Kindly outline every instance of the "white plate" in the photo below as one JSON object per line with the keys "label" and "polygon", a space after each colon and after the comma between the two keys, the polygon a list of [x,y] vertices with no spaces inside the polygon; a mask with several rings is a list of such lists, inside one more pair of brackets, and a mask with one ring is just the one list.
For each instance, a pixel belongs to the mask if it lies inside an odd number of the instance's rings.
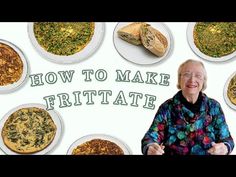
{"label": "white plate", "polygon": [[87,58],[91,55],[97,50],[101,43],[103,39],[105,30],[105,24],[103,23],[97,23],[96,21],[95,26],[95,28],[94,33],[91,40],[83,50],[72,55],[66,56],[57,55],[46,51],[46,50],[42,48],[35,37],[33,27],[34,23],[28,23],[28,31],[30,39],[33,45],[36,49],[42,56],[50,61],[61,64],[64,64],[77,63]]}
{"label": "white plate", "polygon": [[236,105],[231,102],[227,95],[227,92],[229,84],[231,80],[236,74],[236,72],[234,72],[228,79],[224,87],[224,97],[225,101],[229,107],[233,108],[232,109],[236,110]]}
{"label": "white plate", "polygon": [[197,23],[195,22],[191,22],[193,23],[189,23],[187,29],[187,39],[190,46],[194,53],[203,59],[210,61],[217,62],[223,62],[228,60],[231,59],[236,56],[236,51],[228,55],[220,57],[213,57],[206,55],[199,50],[194,43],[193,33],[195,24]]}
{"label": "white plate", "polygon": [[113,35],[113,41],[116,49],[119,54],[125,59],[129,61],[137,64],[146,65],[157,63],[163,60],[169,56],[173,48],[173,38],[171,33],[169,29],[164,23],[156,22],[146,22],[149,24],[153,27],[160,31],[167,39],[168,43],[168,47],[166,52],[164,56],[160,57],[158,57],[153,54],[149,51],[142,45],[137,46],[129,43],[125,41],[118,37],[117,31],[121,28],[131,23],[129,22],[122,22],[117,24],[114,30]]}
{"label": "white plate", "polygon": [[[39,108],[43,109],[49,113],[53,120],[57,128],[55,136],[52,142],[46,148],[41,151],[32,154],[35,155],[41,155],[46,154],[49,152],[56,146],[60,139],[62,132],[62,124],[61,119],[59,114],[54,110],[47,111],[45,106],[41,104],[31,103],[33,104],[27,104],[21,105],[17,107],[14,108],[7,113],[0,121],[0,134],[1,134],[4,124],[10,115],[16,111],[22,108],[36,107]],[[0,147],[6,154],[13,155],[20,155],[20,153],[17,153],[9,149],[4,143],[2,137],[0,139]]]}
{"label": "white plate", "polygon": [[123,150],[124,154],[124,155],[128,155],[132,154],[131,150],[130,149],[125,143],[118,139],[109,135],[101,134],[90,134],[92,135],[88,135],[81,138],[75,141],[70,147],[67,153],[68,155],[72,155],[73,150],[78,146],[86,142],[94,139],[98,139],[107,140],[112,142],[116,144]]}
{"label": "white plate", "polygon": [[8,41],[4,40],[1,39],[0,42],[1,43],[5,44],[9,46],[17,52],[21,59],[23,64],[23,72],[20,79],[16,82],[15,83],[4,86],[0,86],[0,94],[10,93],[11,92],[15,91],[22,86],[27,79],[26,80],[28,73],[28,65],[27,60],[25,56],[21,50],[15,45]]}

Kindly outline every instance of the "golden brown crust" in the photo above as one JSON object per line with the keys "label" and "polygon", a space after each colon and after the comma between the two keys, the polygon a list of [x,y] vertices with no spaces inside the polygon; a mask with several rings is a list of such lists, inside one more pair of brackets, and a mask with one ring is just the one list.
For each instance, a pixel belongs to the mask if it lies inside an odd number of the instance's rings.
{"label": "golden brown crust", "polygon": [[151,26],[147,27],[153,32],[158,39],[164,46],[164,48],[167,48],[168,46],[168,42],[166,37],[159,31]]}
{"label": "golden brown crust", "polygon": [[88,141],[78,146],[73,150],[72,155],[124,155],[124,153],[122,149],[116,144],[110,141],[101,139],[94,139],[89,141]]}
{"label": "golden brown crust", "polygon": [[54,138],[56,133],[56,126],[48,112],[40,108],[32,107],[28,108],[23,108],[16,111],[9,116],[4,125],[1,133],[4,143],[8,148],[17,153],[24,154],[30,154],[35,153],[44,149],[49,145],[50,145]]}
{"label": "golden brown crust", "polygon": [[146,24],[143,22],[134,22],[132,23],[127,25],[123,27],[117,31],[119,37],[124,40],[132,44],[136,45],[140,45],[142,43],[140,37],[140,28],[142,24]]}
{"label": "golden brown crust", "polygon": [[167,49],[168,46],[168,42],[165,36],[159,31],[151,26],[147,24],[143,24],[140,29],[140,33],[141,39],[143,46],[154,54],[159,57],[162,57],[165,53]]}
{"label": "golden brown crust", "polygon": [[4,86],[15,83],[16,82],[21,78],[23,71],[23,63],[19,55],[14,49],[7,45],[3,43],[0,43],[0,86]]}

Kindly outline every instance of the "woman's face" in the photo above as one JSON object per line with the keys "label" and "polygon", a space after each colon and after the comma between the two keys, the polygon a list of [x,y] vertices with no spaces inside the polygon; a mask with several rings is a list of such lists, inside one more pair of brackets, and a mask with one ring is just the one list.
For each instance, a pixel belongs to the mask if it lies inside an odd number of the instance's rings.
{"label": "woman's face", "polygon": [[183,93],[187,95],[193,95],[198,96],[198,95],[201,90],[203,86],[204,80],[204,69],[203,69],[201,64],[197,63],[187,63],[182,69],[181,73],[180,85]]}

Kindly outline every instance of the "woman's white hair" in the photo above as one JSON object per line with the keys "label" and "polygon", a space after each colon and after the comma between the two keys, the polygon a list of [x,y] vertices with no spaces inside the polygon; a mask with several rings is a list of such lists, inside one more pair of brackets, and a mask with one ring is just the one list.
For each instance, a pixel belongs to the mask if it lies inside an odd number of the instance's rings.
{"label": "woman's white hair", "polygon": [[202,91],[204,91],[206,89],[207,85],[207,74],[204,64],[200,61],[195,60],[191,59],[188,59],[188,60],[181,64],[178,69],[178,79],[177,88],[180,89],[181,89],[180,83],[181,79],[182,70],[185,65],[189,63],[197,63],[201,65],[203,69],[204,79],[203,86],[201,90]]}

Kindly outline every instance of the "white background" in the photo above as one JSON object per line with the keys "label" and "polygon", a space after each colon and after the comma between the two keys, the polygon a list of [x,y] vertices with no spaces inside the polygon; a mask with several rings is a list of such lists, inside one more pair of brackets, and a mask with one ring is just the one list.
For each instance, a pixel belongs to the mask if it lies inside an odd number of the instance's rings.
{"label": "white background", "polygon": [[[30,87],[31,82],[29,78],[24,86],[18,90],[10,94],[4,94],[0,95],[0,119],[11,109],[19,105],[29,103],[38,103],[45,104],[43,97],[49,95],[55,95],[61,93],[69,93],[73,102],[72,91],[97,90],[112,90],[113,94],[109,99],[110,104],[106,105],[101,105],[101,97],[94,97],[95,105],[86,105],[86,97],[81,97],[82,106],[73,106],[69,108],[58,108],[59,101],[56,96],[55,108],[60,114],[62,118],[64,127],[61,140],[50,154],[66,154],[71,144],[80,137],[90,134],[98,133],[107,134],[119,138],[128,145],[134,154],[141,154],[141,140],[145,133],[148,129],[160,104],[172,97],[178,91],[176,87],[178,66],[187,59],[194,59],[203,61],[207,70],[208,76],[208,86],[205,92],[208,96],[213,98],[220,102],[224,112],[231,134],[236,142],[236,111],[231,109],[225,102],[223,96],[223,88],[228,78],[235,70],[235,59],[227,62],[219,63],[209,62],[201,59],[193,53],[188,44],[186,36],[187,23],[165,23],[171,31],[174,39],[174,47],[172,55],[164,61],[153,65],[143,66],[134,64],[122,58],[117,52],[113,43],[113,31],[117,23],[105,23],[105,35],[102,44],[96,52],[87,59],[77,64],[63,65],[52,63],[40,56],[33,47],[28,36],[27,29],[27,23],[0,23],[0,38],[11,42],[19,47],[25,54],[29,62],[30,70],[30,74],[53,72],[57,73],[58,71],[75,70],[75,74],[71,83],[63,83],[58,77],[58,82],[52,85],[46,84],[40,87]],[[166,73],[170,75],[170,86],[166,87],[158,85],[152,85],[136,83],[119,83],[115,82],[117,69],[124,71],[131,70],[131,79],[137,71],[141,71],[144,81],[146,72]],[[158,98],[155,102],[156,110],[143,109],[144,99],[140,100],[139,107],[133,107],[129,104],[133,101],[128,97],[129,92],[139,92],[145,94],[155,95]],[[91,82],[85,82],[82,73],[83,69],[92,69],[95,71],[102,68],[108,72],[108,77],[106,81],[102,82],[97,81],[93,76]],[[120,90],[123,90],[129,105],[127,106],[114,105],[112,104]],[[0,150],[0,155],[5,153]],[[236,154],[235,148],[232,154]],[[160,77],[156,76],[157,82]]]}

